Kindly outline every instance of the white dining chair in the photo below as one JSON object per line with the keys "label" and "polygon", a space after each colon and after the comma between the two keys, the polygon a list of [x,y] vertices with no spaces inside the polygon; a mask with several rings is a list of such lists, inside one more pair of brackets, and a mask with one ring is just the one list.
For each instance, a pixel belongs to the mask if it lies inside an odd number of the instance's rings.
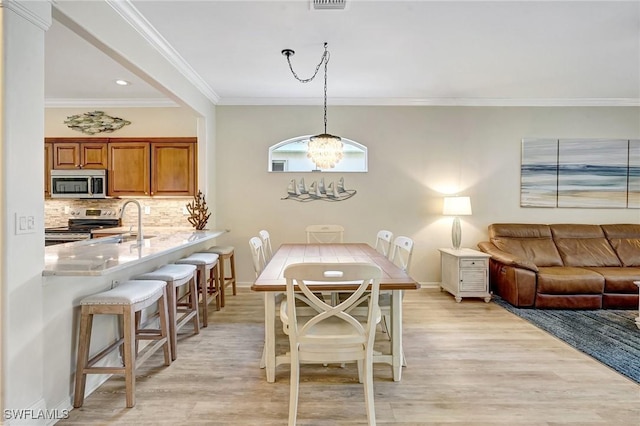
{"label": "white dining chair", "polygon": [[392,251],[389,258],[394,264],[402,269],[408,274],[413,252],[414,242],[411,238],[404,236],[399,236],[394,239],[392,247]]}
{"label": "white dining chair", "polygon": [[[408,273],[413,253],[414,242],[411,238],[404,236],[399,236],[394,239],[391,249],[390,259],[394,264]],[[379,303],[382,314],[382,326],[383,330],[387,335],[389,339],[392,339],[392,333],[390,332],[391,318],[391,293],[386,291],[381,292]],[[402,365],[405,366],[407,365],[403,350],[402,359]]]}
{"label": "white dining chair", "polygon": [[265,263],[268,263],[271,259],[273,255],[272,247],[269,232],[266,230],[260,230],[259,232],[259,236],[262,241],[263,245],[263,250],[265,261]]}
{"label": "white dining chair", "polygon": [[390,231],[384,230],[380,230],[377,234],[375,246],[375,250],[382,254],[386,257],[390,257],[392,253],[392,249],[393,233]]}
{"label": "white dining chair", "polygon": [[251,250],[253,264],[256,277],[258,277],[264,268],[266,263],[263,246],[263,242],[261,238],[257,237],[252,237],[249,241],[250,250]]}
{"label": "white dining chair", "polygon": [[[368,424],[375,425],[375,416],[373,382],[373,349],[376,325],[380,320],[380,311],[378,306],[379,288],[382,271],[378,266],[368,263],[301,263],[288,265],[284,272],[286,280],[286,300],[281,305],[280,317],[286,334],[289,336],[291,372],[290,383],[289,426],[296,424],[299,387],[300,363],[319,364],[357,362],[359,382],[364,383],[364,391]],[[308,286],[309,282],[318,283],[354,282],[359,286],[348,298],[335,305],[328,303]],[[369,308],[366,317],[357,317],[351,311],[365,301]],[[313,308],[313,314],[309,316],[309,307]],[[305,308],[300,306],[300,301],[304,301]],[[296,292],[295,287],[299,288],[300,293]]]}
{"label": "white dining chair", "polygon": [[326,244],[331,243],[343,243],[344,233],[344,227],[340,225],[310,225],[305,228],[307,243],[322,243]]}

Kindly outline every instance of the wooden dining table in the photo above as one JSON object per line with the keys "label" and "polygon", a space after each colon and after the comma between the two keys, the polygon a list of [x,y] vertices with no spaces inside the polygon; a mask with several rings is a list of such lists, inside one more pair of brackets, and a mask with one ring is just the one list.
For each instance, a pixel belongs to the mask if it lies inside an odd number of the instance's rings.
{"label": "wooden dining table", "polygon": [[[266,369],[267,382],[274,382],[276,366],[290,363],[289,355],[276,353],[276,297],[286,292],[286,280],[283,272],[288,265],[296,263],[326,262],[328,263],[365,262],[378,265],[382,270],[383,274],[380,284],[380,291],[391,291],[391,322],[390,326],[391,346],[390,353],[375,353],[373,361],[392,365],[393,381],[400,381],[403,355],[402,346],[402,295],[404,290],[415,290],[421,286],[403,270],[366,243],[304,244],[282,244],[256,279],[251,290],[264,293],[265,327],[264,359],[262,365]],[[324,283],[313,288],[318,291],[339,291],[352,290],[348,285],[338,283],[331,285]],[[358,286],[353,285],[353,290]]]}

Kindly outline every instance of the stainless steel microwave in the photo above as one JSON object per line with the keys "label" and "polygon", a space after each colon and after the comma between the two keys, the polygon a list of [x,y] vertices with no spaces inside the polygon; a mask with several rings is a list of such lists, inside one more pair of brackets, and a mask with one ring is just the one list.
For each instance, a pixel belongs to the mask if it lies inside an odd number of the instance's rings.
{"label": "stainless steel microwave", "polygon": [[106,170],[95,170],[86,169],[82,170],[51,170],[51,198],[69,198],[73,199],[86,198],[106,198],[107,191]]}

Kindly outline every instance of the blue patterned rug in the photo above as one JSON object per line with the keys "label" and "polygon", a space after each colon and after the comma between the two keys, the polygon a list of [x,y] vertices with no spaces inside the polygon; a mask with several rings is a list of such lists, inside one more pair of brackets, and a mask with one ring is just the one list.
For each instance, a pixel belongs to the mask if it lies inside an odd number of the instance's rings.
{"label": "blue patterned rug", "polygon": [[587,354],[640,384],[640,331],[635,323],[635,319],[638,315],[638,310],[564,310],[530,309],[516,308],[494,295],[494,302],[518,316],[527,320],[539,328],[553,335],[579,350]]}

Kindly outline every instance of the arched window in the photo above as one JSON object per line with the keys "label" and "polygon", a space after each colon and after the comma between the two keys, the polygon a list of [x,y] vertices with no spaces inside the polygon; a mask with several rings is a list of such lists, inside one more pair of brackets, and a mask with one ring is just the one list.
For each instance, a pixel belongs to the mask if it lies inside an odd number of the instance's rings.
{"label": "arched window", "polygon": [[269,148],[269,158],[268,171],[273,172],[367,172],[367,147],[350,139],[342,138],[343,146],[343,158],[336,164],[334,168],[324,169],[318,169],[313,161],[307,157],[308,145],[310,135],[292,138],[278,143]]}

